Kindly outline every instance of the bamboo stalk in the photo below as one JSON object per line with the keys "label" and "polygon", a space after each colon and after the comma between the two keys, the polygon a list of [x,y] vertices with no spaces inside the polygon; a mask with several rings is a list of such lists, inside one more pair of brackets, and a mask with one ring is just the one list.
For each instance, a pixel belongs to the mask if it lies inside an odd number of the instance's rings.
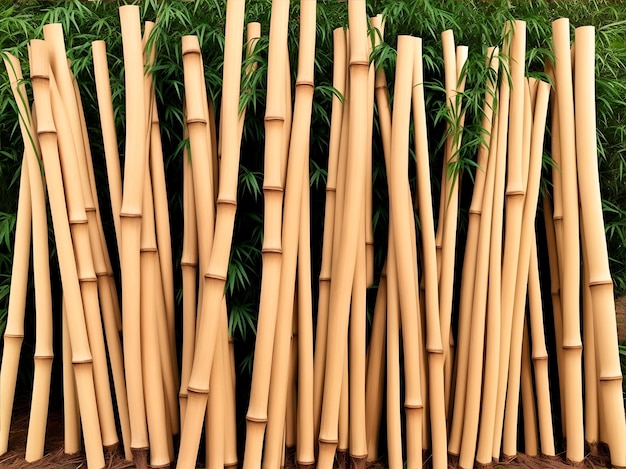
{"label": "bamboo stalk", "polygon": [[534,457],[538,455],[538,438],[537,417],[535,413],[535,399],[533,391],[533,380],[531,366],[531,356],[528,326],[527,320],[524,325],[523,334],[521,373],[521,387],[523,414],[524,430],[524,448],[525,454]]}
{"label": "bamboo stalk", "polygon": [[347,126],[341,123],[347,118],[348,107],[343,105],[348,96],[348,91],[346,85],[346,35],[343,28],[338,28],[333,31],[333,46],[334,50],[333,71],[333,87],[344,96],[344,102],[335,94],[332,99],[332,110],[329,143],[329,157],[327,177],[326,194],[322,248],[322,258],[319,279],[319,290],[314,359],[314,438],[318,438],[320,424],[326,355],[326,341],[328,329],[328,320],[330,289],[334,241],[335,215],[340,207],[337,200],[338,180],[341,141],[345,139],[344,130],[347,135]]}
{"label": "bamboo stalk", "polygon": [[547,456],[555,456],[554,434],[552,420],[552,408],[550,398],[548,367],[548,357],[543,322],[543,314],[536,241],[536,237],[531,246],[528,286],[530,327],[531,331],[532,352],[537,400],[537,407],[541,452]]}
{"label": "bamboo stalk", "polygon": [[581,462],[584,457],[584,443],[581,360],[582,356],[582,346],[579,323],[580,315],[579,295],[580,279],[579,250],[579,225],[577,201],[578,197],[576,166],[575,127],[573,97],[572,72],[570,50],[569,19],[563,18],[553,22],[553,33],[555,60],[556,92],[558,97],[561,168],[563,202],[563,252],[562,283],[563,318],[563,343],[564,381],[567,445],[567,459],[572,462]]}
{"label": "bamboo stalk", "polygon": [[597,165],[595,127],[594,69],[594,29],[590,27],[576,28],[575,93],[577,118],[576,123],[577,161],[579,178],[581,206],[585,233],[584,246],[589,262],[589,283],[592,299],[594,342],[600,382],[598,391],[601,396],[601,420],[605,421],[607,432],[604,436],[610,449],[611,463],[615,466],[626,466],[626,449],[623,443],[626,439],[626,424],[622,416],[624,412],[624,404],[621,394],[622,380],[616,344],[617,343],[612,282],[608,264],[608,257],[604,235]]}
{"label": "bamboo stalk", "polygon": [[223,402],[224,408],[224,466],[227,467],[238,467],[237,427],[235,381],[231,375],[234,375],[234,347],[232,343],[232,337],[229,337],[226,299],[224,297],[220,306],[221,311],[220,326],[221,329],[220,336],[224,366],[224,398]]}
{"label": "bamboo stalk", "polygon": [[17,376],[22,344],[24,336],[24,322],[26,303],[31,237],[32,209],[30,184],[27,157],[26,153],[30,149],[25,140],[25,149],[22,165],[15,232],[14,253],[12,267],[9,301],[6,326],[4,334],[4,347],[0,372],[0,394],[1,398],[0,431],[0,454],[5,454],[8,450],[8,445]]}
{"label": "bamboo stalk", "polygon": [[[284,155],[288,151],[284,139],[284,127],[288,125],[284,89],[291,85],[285,82],[285,49],[287,42],[287,27],[289,15],[289,2],[276,2],[272,2],[272,10],[269,37],[267,106],[264,120],[266,133],[263,188],[264,198],[264,231],[262,251],[263,259],[260,300],[249,406],[246,416],[247,435],[245,444],[244,469],[257,468],[261,465],[264,435],[268,421],[268,408],[271,404],[270,394],[275,347],[279,316],[291,323],[293,298],[283,304],[283,309],[279,306],[282,277],[283,247],[281,237],[281,227],[283,223],[283,167],[287,167]],[[281,428],[275,432],[272,451],[278,451],[283,434],[284,417],[274,424]],[[288,347],[280,358],[282,368],[287,368],[289,353]],[[276,459],[272,462],[278,466],[280,455],[272,453]],[[291,329],[290,323],[283,333],[290,335]],[[297,178],[301,180],[301,170]]]}
{"label": "bamboo stalk", "polygon": [[93,378],[92,359],[89,346],[76,265],[73,252],[67,211],[63,196],[63,185],[57,147],[57,136],[50,101],[49,67],[47,45],[42,41],[31,41],[31,58],[30,71],[37,116],[37,131],[41,145],[53,223],[62,282],[66,302],[68,322],[72,351],[72,360],[76,383],[79,406],[83,421],[88,422],[83,428],[87,458],[90,467],[104,468],[104,460],[99,422]]}
{"label": "bamboo stalk", "polygon": [[365,142],[361,136],[366,127],[367,111],[364,107],[367,100],[358,98],[367,96],[367,80],[369,65],[367,50],[367,19],[364,1],[352,0],[348,6],[350,33],[350,55],[349,64],[350,86],[350,110],[347,172],[345,195],[340,247],[335,268],[333,267],[330,297],[330,314],[327,343],[327,356],[335,357],[333,361],[326,361],[322,414],[319,439],[320,445],[318,467],[322,469],[331,469],[338,441],[338,423],[342,367],[346,351],[345,346],[348,329],[350,297],[352,280],[356,261],[359,224],[361,217],[360,208],[364,198],[363,182],[365,177],[365,166],[361,164],[360,156],[365,154]]}
{"label": "bamboo stalk", "polygon": [[297,321],[298,315],[298,289],[296,285],[292,315],[292,327],[290,348],[289,352],[288,379],[286,399],[286,408],[284,428],[284,449],[285,453],[290,459],[295,456],[297,444],[297,386],[296,381],[298,357],[298,325]]}
{"label": "bamboo stalk", "polygon": [[502,310],[498,384],[498,391],[496,403],[495,429],[493,439],[493,457],[498,459],[500,454],[504,422],[505,405],[511,342],[515,290],[525,192],[523,185],[522,159],[524,104],[524,76],[526,40],[526,23],[522,21],[514,21],[508,24],[506,34],[510,34],[510,57],[508,67],[511,75],[510,100],[500,102],[501,109],[509,111],[506,201],[506,220],[504,238],[504,249],[502,269]]}
{"label": "bamboo stalk", "polygon": [[78,405],[75,380],[72,368],[72,354],[65,302],[62,298],[62,330],[63,376],[63,395],[64,403],[63,407],[64,415],[64,450],[65,454],[75,454],[79,452],[81,448],[80,417],[79,409]]}
{"label": "bamboo stalk", "polygon": [[344,358],[342,373],[342,378],[340,394],[339,414],[338,421],[338,439],[336,455],[337,465],[338,469],[348,469],[348,458],[350,431],[349,418],[349,360],[347,350],[347,342],[346,345],[346,351]]}
{"label": "bamboo stalk", "polygon": [[223,355],[224,350],[222,343],[225,338],[223,334],[219,334],[217,340],[216,348],[214,358],[215,362],[211,370],[211,386],[208,400],[208,404],[205,424],[206,452],[205,460],[207,468],[217,468],[224,467],[224,452],[225,446],[224,429],[225,417],[223,404],[225,381],[225,375]]}
{"label": "bamboo stalk", "polygon": [[[478,253],[476,249],[471,248],[465,250],[461,281],[461,292],[457,347],[456,379],[450,436],[448,450],[453,454],[459,454],[460,449],[465,402],[469,355],[472,308]],[[487,145],[480,145],[477,157],[477,165],[472,200],[469,213],[469,222],[466,246],[477,246],[482,210],[483,196],[487,171],[489,150],[492,140],[491,129],[493,128],[494,98],[496,83],[494,79],[488,78],[487,89],[485,93],[481,126],[486,134]],[[497,78],[498,62],[498,48],[490,47],[487,52],[487,63]],[[427,192],[425,197],[431,193]]]}
{"label": "bamboo stalk", "polygon": [[211,370],[220,320],[221,310],[214,308],[222,301],[233,233],[237,194],[237,178],[240,151],[238,137],[238,109],[241,68],[241,52],[243,44],[243,18],[246,6],[242,1],[227,4],[226,19],[226,36],[224,62],[222,122],[223,127],[222,152],[216,215],[216,229],[208,269],[204,272],[203,285],[202,313],[199,321],[192,368],[188,388],[188,400],[184,426],[182,431],[177,469],[194,468],[199,445],[206,406]]}

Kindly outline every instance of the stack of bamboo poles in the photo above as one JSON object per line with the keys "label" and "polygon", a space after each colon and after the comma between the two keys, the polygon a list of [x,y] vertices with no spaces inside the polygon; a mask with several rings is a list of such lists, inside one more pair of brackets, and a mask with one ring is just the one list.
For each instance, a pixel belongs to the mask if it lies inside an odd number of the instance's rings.
{"label": "stack of bamboo poles", "polygon": [[[245,2],[228,2],[220,122],[206,88],[198,37],[182,37],[186,147],[183,160],[182,343],[179,364],[176,338],[172,256],[165,176],[153,76],[146,72],[155,61],[154,23],[146,22],[142,38],[138,6],[120,7],[126,83],[126,130],[123,184],[111,100],[105,43],[93,43],[94,66],[112,212],[121,267],[121,292],[117,291],[102,225],[88,136],[78,88],[68,65],[61,25],[44,26],[44,40],[32,40],[29,51],[33,101],[31,109],[17,58],[8,55],[5,61],[16,101],[25,145],[8,322],[0,378],[0,453],[6,453],[24,325],[26,289],[32,231],[36,318],[35,378],[25,459],[32,461],[42,458],[53,355],[52,329],[63,328],[65,452],[79,452],[83,439],[89,467],[104,468],[104,450],[118,446],[120,429],[125,456],[141,467],[164,467],[195,468],[204,427],[206,467],[238,466],[277,469],[293,458],[302,467],[362,467],[380,458],[381,429],[389,468],[420,468],[430,452],[434,469],[446,468],[451,459],[464,469],[524,453],[557,457],[551,395],[559,395],[567,461],[583,462],[586,446],[608,445],[613,466],[626,467],[626,432],[612,288],[603,228],[596,153],[594,94],[594,33],[591,27],[578,28],[571,49],[568,19],[554,21],[554,61],[545,68],[553,84],[525,76],[526,26],[521,20],[505,24],[503,45],[486,49],[487,82],[480,124],[482,131],[462,265],[456,265],[461,180],[456,168],[463,142],[465,77],[468,47],[455,45],[453,31],[442,32],[447,121],[438,216],[434,217],[421,38],[399,36],[392,100],[384,71],[369,60],[373,49],[384,39],[382,17],[367,18],[364,0],[348,2],[349,28],[334,30],[332,115],[317,313],[313,315],[308,158],[314,82],[316,2],[301,2],[297,72],[293,99],[288,44],[289,2],[273,1],[269,31],[267,103],[265,114],[264,224],[262,279],[245,443],[237,441],[234,352],[224,291],[237,205],[237,180],[245,110],[238,108],[242,75],[256,74],[255,55],[262,25],[248,23],[245,52],[251,65],[242,71]],[[373,118],[378,118],[389,193],[388,244],[368,338],[366,289],[375,282],[372,213]],[[551,117],[552,191],[544,197],[552,307],[542,305],[537,219],[547,118]],[[51,213],[63,290],[62,323],[53,325],[47,234],[46,192]],[[548,330],[555,330],[558,377],[548,375]],[[414,142],[416,189],[412,197],[409,181],[410,129]],[[520,424],[524,443],[518,447]]]}

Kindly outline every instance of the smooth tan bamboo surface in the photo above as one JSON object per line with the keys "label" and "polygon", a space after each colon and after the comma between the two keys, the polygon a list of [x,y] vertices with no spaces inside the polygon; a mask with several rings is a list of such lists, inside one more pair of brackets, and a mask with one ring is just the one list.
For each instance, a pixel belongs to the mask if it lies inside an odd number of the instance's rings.
{"label": "smooth tan bamboo surface", "polygon": [[[510,342],[520,241],[525,192],[523,185],[522,158],[524,105],[524,76],[526,40],[526,24],[522,21],[514,21],[506,24],[505,35],[510,35],[510,49],[507,69],[510,73],[510,100],[501,103],[501,109],[509,112],[507,159],[506,206],[506,221],[504,235],[504,248],[502,266],[501,309],[501,333],[499,362],[498,391],[496,403],[495,429],[493,439],[493,458],[499,458],[502,439],[510,350]],[[502,89],[506,80],[503,80]]]}
{"label": "smooth tan bamboo surface", "polygon": [[414,126],[416,130],[415,147],[417,179],[417,195],[421,232],[422,253],[425,288],[426,342],[426,349],[428,353],[428,375],[430,406],[430,422],[433,451],[433,467],[447,467],[447,438],[444,391],[443,349],[441,341],[435,234],[431,193],[428,145],[426,126],[426,113],[424,97],[422,54],[421,40],[416,40],[414,54],[412,99]]}
{"label": "smooth tan bamboo surface", "polygon": [[0,372],[0,413],[0,455],[7,452],[17,376],[22,344],[24,335],[24,324],[28,278],[31,237],[32,209],[30,184],[26,152],[29,144],[25,143],[25,152],[22,165],[15,232],[9,301],[6,326],[4,334],[4,348]]}
{"label": "smooth tan bamboo surface", "polygon": [[[492,196],[492,215],[494,225],[490,231],[490,238],[488,277],[486,342],[485,371],[481,404],[481,416],[476,453],[476,461],[484,465],[492,461],[496,406],[496,398],[498,390],[499,358],[501,326],[502,237],[505,180],[508,124],[509,115],[508,110],[510,89],[508,82],[509,39],[506,33],[503,48],[504,53],[498,55],[499,59],[501,83],[498,93],[496,112],[493,118],[489,160],[495,159],[495,171]],[[484,194],[483,204],[488,200]]]}
{"label": "smooth tan bamboo surface", "polygon": [[357,254],[358,231],[361,226],[361,213],[358,209],[363,202],[364,192],[363,183],[365,176],[365,167],[360,160],[365,153],[366,142],[361,137],[366,130],[367,120],[366,102],[369,62],[367,52],[367,19],[364,1],[353,0],[348,6],[350,41],[349,71],[350,79],[350,108],[348,152],[346,173],[351,175],[346,181],[340,248],[333,266],[330,300],[329,322],[327,342],[327,357],[333,357],[332,361],[326,361],[322,412],[319,439],[319,453],[318,468],[328,469],[332,467],[338,440],[338,422],[342,375],[342,366],[346,352],[345,343],[347,336],[351,287]]}
{"label": "smooth tan bamboo surface", "polygon": [[[280,314],[281,309],[279,305],[282,279],[281,265],[283,256],[283,250],[281,238],[281,227],[283,223],[283,156],[288,150],[284,145],[284,127],[291,124],[287,121],[287,104],[284,94],[284,89],[291,84],[285,83],[285,67],[287,36],[287,28],[289,17],[289,2],[280,2],[274,1],[272,5],[269,40],[267,79],[268,86],[265,119],[265,149],[263,190],[264,198],[264,230],[262,252],[263,261],[262,266],[260,299],[249,405],[246,417],[247,427],[244,458],[244,468],[249,469],[260,467],[263,450],[263,438],[268,419],[268,411],[275,343],[277,339],[275,334],[278,327],[277,318]],[[288,311],[293,309],[293,295],[289,302],[284,303],[281,317],[290,323],[292,315]],[[280,422],[274,422],[282,428],[276,434],[273,451],[278,451],[283,436],[284,416]],[[287,368],[289,348],[281,358],[281,367]],[[291,331],[291,324],[283,330],[288,336]],[[298,211],[300,204],[300,190],[297,199]],[[297,176],[300,183],[302,171]],[[296,219],[294,223],[297,227],[300,221]],[[279,458],[278,453],[272,453]]]}
{"label": "smooth tan bamboo surface", "polygon": [[[469,351],[466,391],[460,450],[459,466],[464,468],[473,467],[476,451],[481,403],[480,389],[482,384],[487,389],[487,378],[482,379],[483,361],[485,334],[485,315],[491,312],[490,307],[496,297],[499,270],[500,256],[494,254],[501,246],[501,236],[497,236],[502,228],[502,210],[505,164],[505,155],[500,152],[499,142],[502,135],[499,131],[500,113],[493,119],[489,149],[479,222],[476,269],[474,279],[474,292],[472,296],[472,310]],[[487,336],[487,349],[494,347],[489,341],[493,336],[493,318],[488,315],[486,332]],[[491,372],[497,372],[497,359],[491,362]],[[484,425],[494,422],[485,417],[481,421]],[[454,408],[455,413],[461,410]],[[489,461],[491,456],[489,451]]]}
{"label": "smooth tan bamboo surface", "polygon": [[349,362],[346,343],[346,353],[344,356],[344,360],[342,374],[342,380],[340,394],[340,399],[338,425],[338,439],[336,455],[337,465],[341,467],[347,466],[349,443],[350,426],[349,425]]}
{"label": "smooth tan bamboo surface", "polygon": [[626,423],[622,417],[624,413],[624,403],[620,396],[622,381],[617,347],[613,292],[604,232],[596,155],[594,79],[594,62],[595,52],[593,27],[576,28],[575,96],[577,120],[576,127],[577,159],[581,206],[585,235],[583,249],[587,252],[589,271],[589,283],[592,299],[594,342],[600,383],[598,389],[602,405],[601,414],[606,423],[607,432],[604,436],[609,446],[612,464],[621,467],[626,466]]}
{"label": "smooth tan bamboo surface", "polygon": [[132,89],[133,93],[126,93],[126,128],[125,155],[129,156],[125,160],[122,206],[120,212],[120,223],[122,239],[122,248],[120,253],[122,281],[122,311],[124,342],[124,358],[131,430],[131,447],[138,463],[145,468],[144,453],[148,448],[148,440],[146,414],[143,392],[143,375],[141,367],[140,314],[140,237],[143,189],[146,163],[146,144],[147,118],[145,114],[144,95],[143,51],[138,6],[125,6],[119,8],[123,48],[126,89]]}
{"label": "smooth tan bamboo surface", "polygon": [[227,4],[226,19],[226,33],[222,98],[222,154],[216,215],[216,228],[210,262],[203,280],[204,285],[202,305],[203,310],[199,321],[192,368],[188,388],[188,401],[185,423],[182,432],[177,469],[193,468],[196,461],[206,406],[210,375],[220,319],[219,311],[215,312],[223,297],[236,210],[238,172],[240,149],[240,143],[238,139],[238,110],[243,40],[243,19],[246,5],[242,2],[236,2]]}
{"label": "smooth tan bamboo surface", "polygon": [[541,82],[534,116],[531,117],[530,88],[526,94],[527,101],[524,111],[525,126],[530,127],[532,121],[532,135],[529,150],[530,155],[527,185],[522,218],[521,235],[517,271],[517,275],[512,324],[508,387],[505,412],[503,450],[504,456],[514,456],[517,451],[517,428],[521,370],[523,357],[522,350],[528,279],[529,265],[532,245],[534,241],[535,222],[540,186],[543,147],[547,113],[550,93],[550,85],[546,82]]}
{"label": "smooth tan bamboo surface", "polygon": [[[293,115],[293,125],[290,136],[288,164],[282,225],[282,242],[283,256],[280,274],[280,295],[278,301],[278,312],[274,342],[269,407],[269,418],[264,456],[264,467],[272,468],[277,467],[285,418],[286,393],[288,386],[288,376],[285,358],[289,356],[289,339],[294,299],[294,288],[296,277],[296,265],[298,250],[298,240],[301,223],[300,216],[308,216],[308,212],[301,213],[303,185],[308,190],[308,162],[311,114],[313,95],[315,37],[315,2],[306,2],[301,4],[301,13],[300,46],[298,58],[298,71],[296,83],[295,109]],[[306,464],[314,464],[314,458],[311,445],[307,459]],[[306,183],[302,180],[306,174]],[[292,86],[287,82],[286,87]]]}
{"label": "smooth tan bamboo surface", "polygon": [[92,46],[92,52],[94,67],[94,77],[98,102],[99,114],[103,137],[104,151],[106,163],[109,192],[117,243],[118,252],[121,252],[121,232],[119,215],[122,203],[122,181],[113,110],[108,67],[106,55],[106,43],[102,41],[93,41]]}
{"label": "smooth tan bamboo surface", "polygon": [[221,311],[220,326],[221,329],[220,336],[222,351],[222,357],[224,361],[224,397],[222,405],[224,406],[224,425],[223,429],[224,437],[224,467],[238,467],[237,426],[235,384],[232,374],[235,366],[234,361],[233,351],[231,347],[232,339],[229,335],[228,327],[227,306],[224,298],[220,306]]}
{"label": "smooth tan bamboo surface", "polygon": [[73,252],[67,211],[63,195],[63,185],[57,147],[57,136],[51,109],[50,98],[49,65],[47,47],[43,41],[31,41],[31,58],[30,71],[37,116],[37,131],[41,145],[45,172],[62,282],[67,309],[68,327],[70,334],[73,367],[75,375],[79,406],[83,421],[88,422],[83,428],[87,458],[90,467],[104,468],[104,461],[99,422],[93,378],[92,359],[89,346],[76,265]]}
{"label": "smooth tan bamboo surface", "polygon": [[[110,388],[106,355],[98,296],[96,272],[94,266],[90,239],[88,218],[83,197],[85,189],[90,191],[88,186],[82,190],[75,182],[80,179],[77,161],[80,157],[75,150],[71,130],[57,132],[58,146],[66,198],[68,205],[68,214],[77,266],[90,349],[93,359],[93,372],[98,412],[102,435],[102,442],[107,448],[118,443],[111,392]],[[55,75],[50,75],[50,91],[53,117],[57,127],[63,128],[62,123],[67,122],[69,118],[55,81]]]}
{"label": "smooth tan bamboo surface", "polygon": [[[197,291],[196,289],[198,262],[198,253],[196,215],[194,192],[194,183],[190,158],[186,146],[183,151],[183,243],[181,261],[181,265],[183,288],[183,316],[182,320],[183,336],[181,359],[181,382],[179,395],[180,409],[180,427],[184,427],[187,399],[187,387],[192,365],[196,328]],[[186,137],[187,129],[186,125],[183,137]]]}
{"label": "smooth tan bamboo surface", "polygon": [[[27,175],[30,183],[25,185],[30,189],[33,253],[33,263],[35,290],[35,308],[36,314],[35,349],[34,360],[35,364],[32,400],[26,447],[25,459],[30,462],[43,458],[47,419],[53,355],[52,336],[52,306],[48,246],[48,233],[45,190],[38,157],[40,150],[36,135],[36,125],[27,105],[26,94],[20,63],[14,56],[7,54],[4,60],[18,111],[22,139],[25,145],[23,170]],[[32,236],[25,236],[29,244]]]}
{"label": "smooth tan bamboo surface", "polygon": [[72,355],[65,303],[62,298],[62,338],[63,372],[63,395],[64,403],[63,407],[64,417],[64,450],[65,454],[73,454],[78,453],[81,449],[80,417],[76,391],[76,386],[72,366]]}
{"label": "smooth tan bamboo surface", "polygon": [[[364,218],[365,234],[366,256],[366,283],[368,287],[374,282],[374,244],[373,221],[373,192],[372,169],[372,145],[368,145],[365,162],[366,166],[365,189],[365,214]],[[372,142],[373,134],[375,90],[375,82],[376,70],[374,61],[372,60],[369,67],[368,74],[367,105],[367,132],[365,137],[368,142]],[[368,53],[371,57],[372,50],[380,41],[381,36],[375,34],[369,43]],[[374,27],[375,18],[369,18],[370,27]],[[379,20],[382,21],[382,15]]]}
{"label": "smooth tan bamboo surface", "polygon": [[555,449],[552,416],[552,407],[550,397],[548,369],[548,357],[543,322],[543,313],[536,240],[531,244],[528,285],[530,330],[531,328],[532,356],[534,370],[541,453],[548,456],[555,456]]}
{"label": "smooth tan bamboo surface", "polygon": [[[472,248],[465,251],[460,288],[461,292],[457,346],[457,354],[454,402],[453,410],[451,415],[450,440],[448,444],[448,451],[453,454],[459,454],[460,448],[465,401],[469,354],[469,344],[471,323],[472,305],[477,258],[477,250]],[[487,63],[495,75],[487,78],[487,89],[485,93],[481,128],[485,135],[485,144],[481,144],[478,151],[474,187],[469,214],[469,221],[466,246],[476,246],[478,242],[484,190],[486,177],[493,116],[494,110],[494,96],[496,85],[498,65],[498,48],[490,47],[487,52]],[[430,190],[423,196],[430,196]],[[428,167],[424,170],[429,174]]]}
{"label": "smooth tan bamboo surface", "polygon": [[522,359],[521,368],[521,387],[523,414],[524,432],[524,452],[529,456],[538,456],[538,434],[537,417],[535,413],[535,398],[533,390],[533,383],[530,347],[528,325],[525,321],[523,333]]}
{"label": "smooth tan bamboo surface", "polygon": [[582,345],[579,322],[580,318],[579,296],[580,292],[579,239],[579,221],[578,217],[575,130],[571,58],[569,49],[570,41],[568,18],[563,18],[553,22],[553,34],[555,61],[556,91],[558,97],[562,192],[563,214],[563,252],[562,283],[561,288],[563,312],[563,352],[565,401],[567,450],[567,459],[572,462],[581,462],[584,457],[584,443],[581,360],[582,356]]}
{"label": "smooth tan bamboo surface", "polygon": [[[294,298],[292,321],[292,328],[290,349],[289,353],[288,378],[285,419],[284,434],[284,452],[295,452],[297,440],[297,425],[296,420],[297,408],[297,386],[296,382],[298,355],[298,326],[297,322],[298,310],[297,298]],[[296,297],[298,288],[296,288]]]}
{"label": "smooth tan bamboo surface", "polygon": [[[330,288],[335,216],[337,209],[336,205],[337,179],[341,138],[343,132],[342,123],[344,116],[344,102],[337,95],[333,95],[332,101],[330,135],[329,140],[329,156],[327,178],[323,236],[322,241],[322,258],[319,279],[319,290],[314,359],[314,437],[318,437],[321,413],[324,379]],[[345,32],[343,28],[338,28],[333,31],[333,87],[346,98],[346,55],[347,41]]]}
{"label": "smooth tan bamboo surface", "polygon": [[404,254],[395,256],[397,273],[404,352],[405,387],[405,405],[407,422],[407,467],[421,467],[422,457],[421,447],[422,435],[422,398],[421,394],[419,356],[421,345],[417,339],[418,329],[418,319],[415,314],[418,310],[418,281],[413,265],[417,260],[406,254],[412,251],[410,228],[409,223],[413,223],[412,208],[407,176],[408,172],[408,147],[412,78],[416,39],[409,36],[399,36],[398,41],[398,60],[396,68],[395,93],[395,104],[392,116],[392,122],[390,176],[391,183],[390,192],[390,214],[394,224],[393,231],[395,252]]}
{"label": "smooth tan bamboo surface", "polygon": [[223,354],[224,350],[222,344],[225,338],[220,333],[217,339],[216,350],[214,356],[215,363],[211,370],[211,386],[208,401],[208,405],[205,420],[205,439],[206,443],[205,454],[206,468],[219,467],[224,467],[224,409],[223,404],[225,381]]}

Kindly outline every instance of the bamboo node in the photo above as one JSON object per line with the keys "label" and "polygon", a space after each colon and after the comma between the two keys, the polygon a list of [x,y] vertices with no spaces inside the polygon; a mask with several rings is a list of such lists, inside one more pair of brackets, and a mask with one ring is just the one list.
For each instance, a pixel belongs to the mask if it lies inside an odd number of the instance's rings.
{"label": "bamboo node", "polygon": [[263,191],[274,192],[284,192],[284,191],[283,187],[279,186],[271,185],[263,185]]}
{"label": "bamboo node", "polygon": [[187,387],[188,392],[190,392],[203,395],[208,395],[209,393],[209,389],[202,389],[190,386]]}
{"label": "bamboo node", "polygon": [[108,272],[106,271],[98,271],[97,270],[96,275],[97,278],[102,277],[106,277],[108,276]]}
{"label": "bamboo node", "polygon": [[282,249],[279,247],[263,247],[262,250],[262,254],[273,254],[271,253],[278,254],[282,254]]}
{"label": "bamboo node", "polygon": [[199,123],[203,125],[207,125],[207,120],[203,118],[195,117],[188,117],[186,121],[187,125],[189,125]]}
{"label": "bamboo node", "polygon": [[224,281],[226,280],[226,276],[209,272],[207,273],[205,273],[204,278],[207,279],[213,279],[217,280]]}
{"label": "bamboo node", "polygon": [[142,247],[144,248],[140,248],[140,252],[142,253],[157,252],[157,248],[155,247]]}
{"label": "bamboo node", "polygon": [[92,364],[93,362],[92,358],[90,357],[82,359],[72,359],[72,363],[73,365],[88,364]]}
{"label": "bamboo node", "polygon": [[217,202],[218,207],[220,204],[237,206],[237,202],[236,200],[221,198],[218,197]]}
{"label": "bamboo node", "polygon": [[404,406],[405,409],[423,409],[423,404],[413,404],[405,403]]}
{"label": "bamboo node", "polygon": [[567,344],[563,344],[562,349],[567,350],[574,350],[581,349],[583,348],[582,344],[578,343],[580,344],[573,344],[569,345]]}
{"label": "bamboo node", "polygon": [[441,348],[429,347],[427,346],[426,348],[427,352],[434,354],[443,354],[443,349]]}
{"label": "bamboo node", "polygon": [[187,261],[181,261],[180,265],[182,266],[180,267],[192,267],[197,268],[198,264],[197,262]]}
{"label": "bamboo node", "polygon": [[603,382],[612,381],[620,381],[622,380],[622,376],[621,374],[619,375],[605,376],[601,376],[599,377],[599,381]]}
{"label": "bamboo node", "polygon": [[314,88],[314,82],[309,80],[304,80],[296,79],[296,83],[295,84],[296,88],[299,86],[304,86]]}
{"label": "bamboo node", "polygon": [[10,338],[17,338],[22,339],[24,338],[24,334],[17,334],[5,333],[4,336],[5,339]]}
{"label": "bamboo node", "polygon": [[54,359],[54,355],[52,354],[35,354],[33,358],[35,359],[33,360],[52,360]]}
{"label": "bamboo node", "polygon": [[142,218],[142,214],[140,213],[132,213],[120,212],[120,218]]}
{"label": "bamboo node", "polygon": [[525,191],[522,189],[515,188],[511,189],[507,189],[505,193],[505,194],[507,197],[518,196],[523,196],[525,195]]}
{"label": "bamboo node", "polygon": [[608,278],[610,279],[595,280],[591,280],[589,281],[589,285],[590,287],[604,285],[612,285],[613,283],[612,279]]}
{"label": "bamboo node", "polygon": [[319,441],[320,444],[322,444],[337,445],[338,443],[338,439],[330,439],[324,438],[320,436],[318,441]]}
{"label": "bamboo node", "polygon": [[280,122],[284,122],[285,120],[286,119],[282,116],[278,116],[266,115],[264,118],[264,122],[275,121]]}
{"label": "bamboo node", "polygon": [[268,420],[267,417],[255,417],[250,415],[246,415],[246,421],[256,423],[267,423]]}

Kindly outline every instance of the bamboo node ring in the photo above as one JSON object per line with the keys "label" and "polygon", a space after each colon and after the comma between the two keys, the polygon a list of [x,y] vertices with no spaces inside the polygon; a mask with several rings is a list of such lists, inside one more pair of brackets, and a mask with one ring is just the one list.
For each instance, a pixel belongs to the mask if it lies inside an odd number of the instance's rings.
{"label": "bamboo node ring", "polygon": [[73,359],[72,362],[73,365],[88,364],[92,364],[93,362],[92,358],[90,356],[89,358],[79,359]]}
{"label": "bamboo node ring", "polygon": [[237,206],[237,204],[236,200],[219,198],[218,196],[217,203],[218,205],[222,204],[226,205],[230,205]]}
{"label": "bamboo node ring", "polygon": [[225,281],[227,276],[208,272],[210,273],[205,273],[204,278],[207,279],[213,279],[223,281]]}
{"label": "bamboo node ring", "polygon": [[209,389],[202,389],[190,386],[187,387],[188,392],[194,393],[202,395],[208,395],[209,393]]}
{"label": "bamboo node ring", "polygon": [[191,267],[197,267],[198,263],[197,262],[185,261],[181,261],[180,265],[182,266],[180,267],[186,267],[184,266]]}
{"label": "bamboo node ring", "polygon": [[582,344],[575,344],[569,345],[563,344],[562,349],[565,350],[572,350],[581,349],[583,348]]}
{"label": "bamboo node ring", "polygon": [[5,340],[7,338],[24,338],[24,334],[17,334],[5,333],[4,336]]}
{"label": "bamboo node ring", "polygon": [[157,248],[155,247],[144,247],[140,249],[140,252],[144,253],[145,252],[157,252]]}
{"label": "bamboo node ring", "polygon": [[267,423],[268,420],[267,417],[257,417],[246,415],[246,420],[250,422],[259,423]]}
{"label": "bamboo node ring", "polygon": [[295,82],[296,87],[299,86],[307,86],[313,88],[314,88],[314,82],[309,80],[300,80],[296,79],[296,84]]}
{"label": "bamboo node ring", "polygon": [[267,185],[263,185],[263,191],[274,192],[284,192],[284,189],[280,186]]}
{"label": "bamboo node ring", "polygon": [[614,375],[612,376],[600,376],[599,379],[601,382],[608,381],[615,381],[622,380],[622,376],[620,375]]}
{"label": "bamboo node ring", "polygon": [[326,444],[337,445],[338,443],[338,439],[329,439],[320,437],[318,441],[319,441],[320,444]]}
{"label": "bamboo node ring", "polygon": [[285,120],[283,116],[273,116],[269,115],[264,117],[264,121],[266,122],[271,121],[277,121],[284,122]]}
{"label": "bamboo node ring", "polygon": [[191,118],[187,118],[186,122],[188,126],[189,125],[199,123],[203,125],[207,125],[207,120],[203,118],[195,117],[189,117]]}
{"label": "bamboo node ring", "polygon": [[142,218],[142,214],[140,213],[130,213],[120,212],[120,218]]}
{"label": "bamboo node ring", "polygon": [[405,403],[404,406],[405,409],[423,409],[423,404],[411,404]]}
{"label": "bamboo node ring", "polygon": [[331,279],[330,276],[320,276],[319,279],[320,282],[330,282]]}
{"label": "bamboo node ring", "polygon": [[280,247],[276,248],[270,247],[265,247],[263,248],[262,249],[262,253],[270,253],[282,254],[282,250]]}
{"label": "bamboo node ring", "polygon": [[589,281],[589,285],[590,287],[594,286],[607,285],[612,285],[613,283],[614,282],[610,279],[604,279],[602,280],[591,280]]}
{"label": "bamboo node ring", "polygon": [[525,195],[525,191],[520,189],[514,188],[516,189],[511,189],[506,191],[505,195],[508,196],[523,196]]}

